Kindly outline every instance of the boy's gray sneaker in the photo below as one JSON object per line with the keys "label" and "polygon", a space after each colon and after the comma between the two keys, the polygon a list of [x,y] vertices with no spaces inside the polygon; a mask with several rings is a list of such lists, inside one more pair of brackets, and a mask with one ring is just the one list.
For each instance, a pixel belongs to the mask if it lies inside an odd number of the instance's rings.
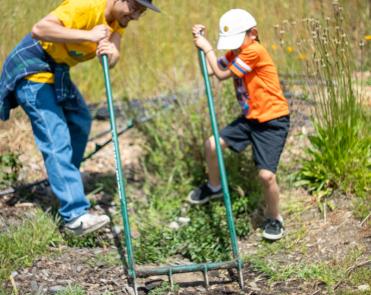
{"label": "boy's gray sneaker", "polygon": [[263,228],[263,237],[268,240],[275,241],[281,239],[284,233],[284,229],[283,224],[280,220],[268,218],[265,222]]}
{"label": "boy's gray sneaker", "polygon": [[206,183],[191,191],[188,196],[188,201],[192,204],[203,204],[213,199],[222,198],[223,194],[222,189],[218,190],[217,192],[213,192],[209,187],[207,183]]}
{"label": "boy's gray sneaker", "polygon": [[109,223],[110,221],[109,217],[106,215],[95,215],[88,213],[85,214],[65,224],[64,227],[66,231],[77,236],[81,236],[90,233],[99,229]]}

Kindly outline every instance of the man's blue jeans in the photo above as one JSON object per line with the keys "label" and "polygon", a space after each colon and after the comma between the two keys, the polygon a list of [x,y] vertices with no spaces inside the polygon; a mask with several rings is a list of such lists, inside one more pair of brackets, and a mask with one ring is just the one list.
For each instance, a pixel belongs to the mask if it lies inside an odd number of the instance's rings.
{"label": "man's blue jeans", "polygon": [[90,206],[89,202],[85,195],[82,181],[79,169],[87,143],[92,121],[90,113],[80,93],[77,100],[59,104],[56,101],[54,86],[51,84],[37,83],[26,80],[22,80],[17,86],[16,91],[17,100],[24,110],[30,119],[36,143],[43,156],[49,182],[52,190],[60,202],[60,207],[59,212],[66,223],[73,219],[85,214]]}

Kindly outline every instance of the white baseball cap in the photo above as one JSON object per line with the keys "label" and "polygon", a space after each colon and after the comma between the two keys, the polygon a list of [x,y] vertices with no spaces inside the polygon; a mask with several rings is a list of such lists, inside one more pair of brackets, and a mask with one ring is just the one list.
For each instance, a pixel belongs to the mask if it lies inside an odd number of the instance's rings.
{"label": "white baseball cap", "polygon": [[243,43],[245,36],[246,32],[257,25],[256,20],[251,14],[244,10],[240,9],[231,9],[222,16],[219,23],[220,28],[219,37],[217,48],[220,50],[228,49],[231,50],[239,48]]}

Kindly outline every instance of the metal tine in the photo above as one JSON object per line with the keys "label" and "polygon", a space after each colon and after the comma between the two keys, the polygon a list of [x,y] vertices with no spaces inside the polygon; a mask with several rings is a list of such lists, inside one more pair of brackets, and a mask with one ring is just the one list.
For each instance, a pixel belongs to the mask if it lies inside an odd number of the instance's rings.
{"label": "metal tine", "polygon": [[168,277],[169,277],[170,287],[172,291],[174,288],[174,284],[172,274],[172,267],[171,269],[170,267]]}
{"label": "metal tine", "polygon": [[134,295],[139,295],[138,292],[138,287],[135,279],[134,278],[133,283]]}
{"label": "metal tine", "polygon": [[209,281],[208,274],[207,263],[206,265],[205,263],[203,272],[205,284],[205,288],[208,289],[210,285],[209,286]]}
{"label": "metal tine", "polygon": [[240,266],[237,268],[238,272],[238,277],[239,283],[241,290],[244,289],[244,283],[243,274],[241,266]]}

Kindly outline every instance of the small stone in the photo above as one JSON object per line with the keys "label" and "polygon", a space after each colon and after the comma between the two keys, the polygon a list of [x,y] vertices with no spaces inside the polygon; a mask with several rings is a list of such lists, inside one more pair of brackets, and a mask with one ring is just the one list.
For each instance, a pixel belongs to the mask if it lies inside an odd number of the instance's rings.
{"label": "small stone", "polygon": [[180,226],[179,225],[177,222],[174,221],[169,224],[169,228],[174,230],[178,230]]}
{"label": "small stone", "polygon": [[22,203],[18,203],[14,206],[17,208],[30,208],[36,206],[32,203],[26,202]]}
{"label": "small stone", "polygon": [[362,285],[358,286],[358,290],[362,291],[366,291],[370,290],[370,286],[367,284]]}
{"label": "small stone", "polygon": [[123,294],[131,295],[135,295],[134,289],[131,287],[127,285],[124,285],[122,289],[123,293],[124,292]]}
{"label": "small stone", "polygon": [[120,234],[122,231],[123,230],[122,227],[121,227],[117,225],[115,225],[112,230],[114,235],[116,236],[120,235]]}
{"label": "small stone", "polygon": [[18,272],[17,271],[13,271],[11,274],[11,275],[14,279],[18,274]]}
{"label": "small stone", "polygon": [[190,218],[186,217],[179,217],[178,220],[179,223],[183,225],[187,224],[191,221]]}
{"label": "small stone", "polygon": [[57,285],[55,286],[53,286],[49,288],[49,291],[51,294],[55,294],[63,290],[64,288],[63,286]]}
{"label": "small stone", "polygon": [[31,289],[33,292],[37,292],[38,290],[38,286],[37,282],[33,280],[32,282],[31,280]]}

